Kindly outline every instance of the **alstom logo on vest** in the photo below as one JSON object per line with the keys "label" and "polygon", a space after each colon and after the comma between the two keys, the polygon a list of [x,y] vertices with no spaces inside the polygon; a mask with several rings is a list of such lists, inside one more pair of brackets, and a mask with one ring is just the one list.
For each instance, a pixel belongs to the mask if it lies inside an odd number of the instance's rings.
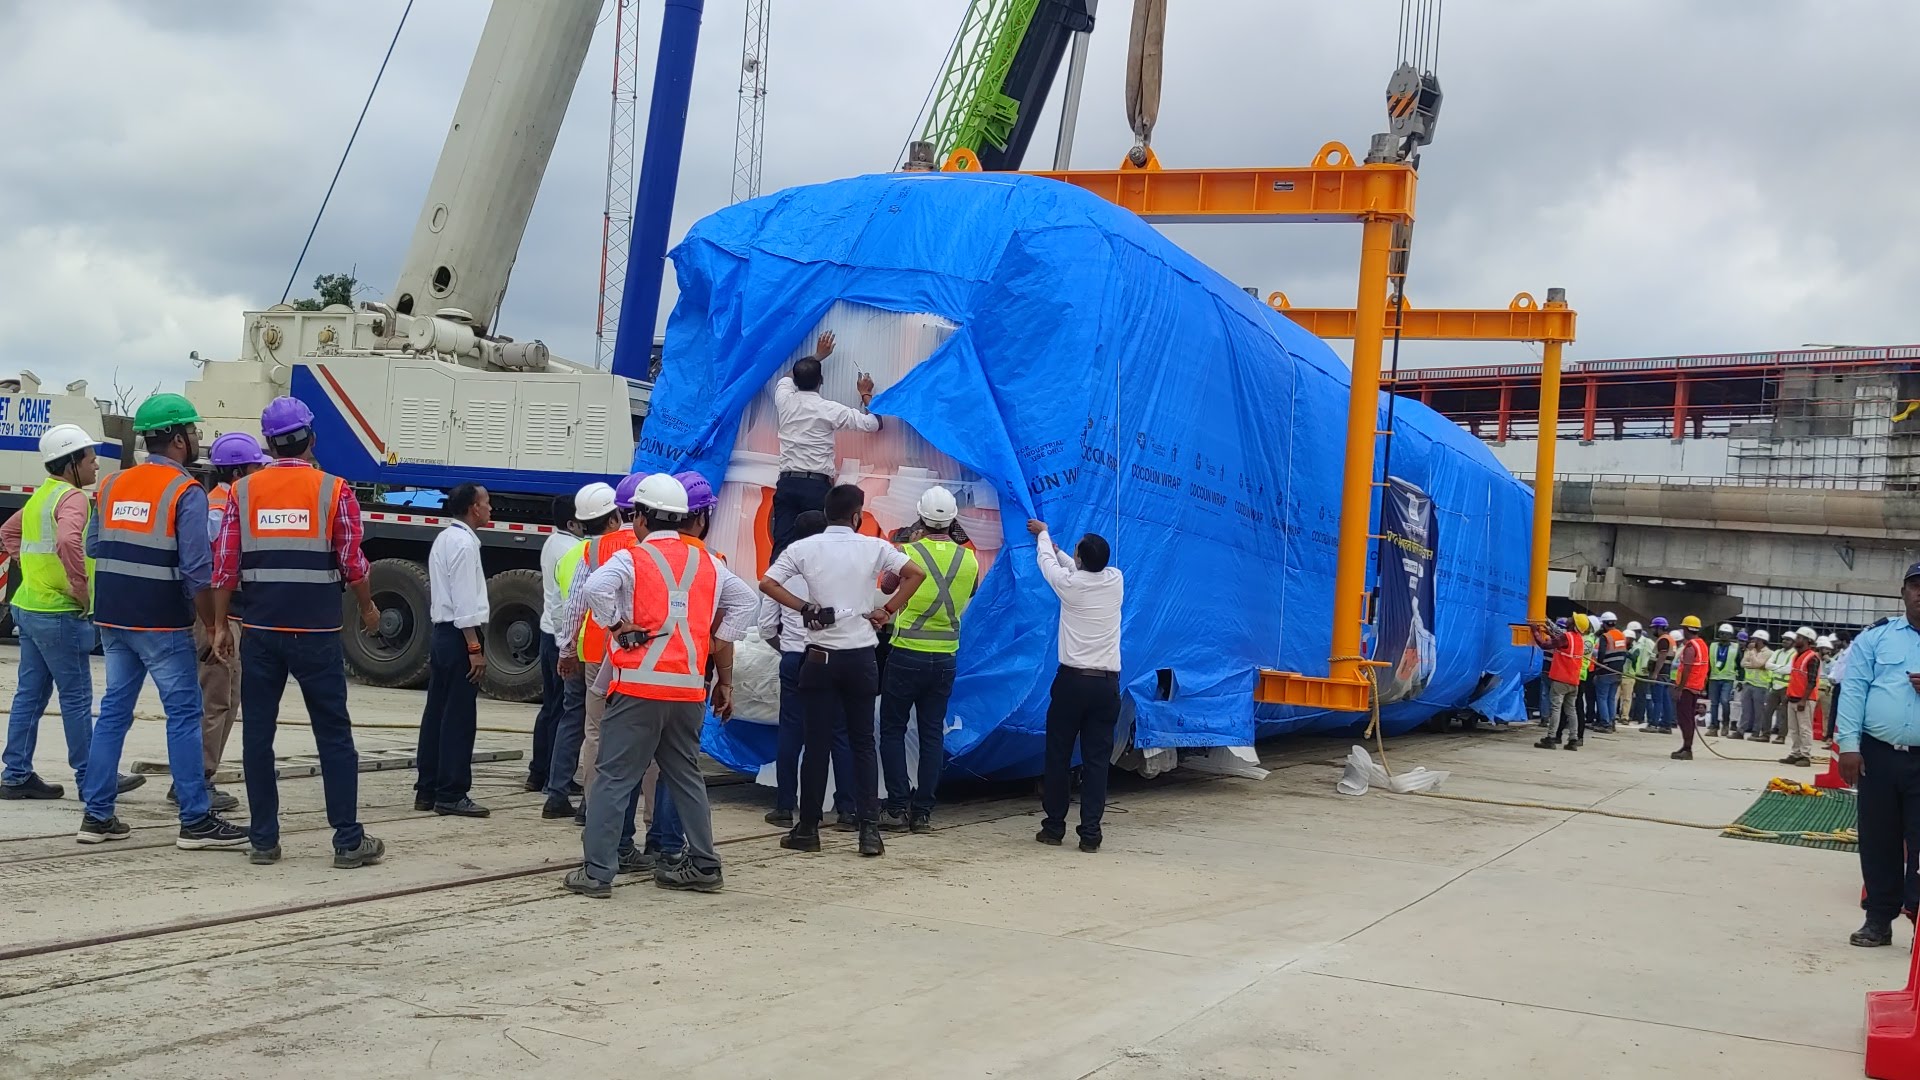
{"label": "alstom logo on vest", "polygon": [[118,502],[113,505],[110,517],[111,521],[145,525],[151,521],[152,504],[140,502]]}
{"label": "alstom logo on vest", "polygon": [[311,512],[307,509],[258,509],[256,513],[256,531],[308,531],[311,526]]}

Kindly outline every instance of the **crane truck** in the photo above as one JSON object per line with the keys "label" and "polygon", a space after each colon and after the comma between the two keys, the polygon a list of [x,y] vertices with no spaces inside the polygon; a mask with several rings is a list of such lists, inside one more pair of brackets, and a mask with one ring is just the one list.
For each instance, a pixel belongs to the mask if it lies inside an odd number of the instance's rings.
{"label": "crane truck", "polygon": [[205,362],[185,390],[202,414],[206,441],[233,430],[258,434],[260,412],[273,397],[291,394],[315,413],[314,455],[319,466],[355,485],[362,502],[373,598],[381,613],[378,634],[346,633],[345,653],[351,671],[375,686],[419,686],[426,678],[429,629],[426,556],[444,521],[394,497],[397,492],[479,483],[490,491],[496,524],[480,531],[492,613],[486,632],[487,692],[509,701],[539,696],[540,547],[552,529],[552,497],[629,472],[651,388],[647,371],[602,371],[555,356],[541,340],[519,341],[497,333],[493,325],[554,143],[594,33],[600,5],[571,0],[496,0],[489,12],[397,279],[386,300],[303,311],[284,304],[244,313],[238,359]]}

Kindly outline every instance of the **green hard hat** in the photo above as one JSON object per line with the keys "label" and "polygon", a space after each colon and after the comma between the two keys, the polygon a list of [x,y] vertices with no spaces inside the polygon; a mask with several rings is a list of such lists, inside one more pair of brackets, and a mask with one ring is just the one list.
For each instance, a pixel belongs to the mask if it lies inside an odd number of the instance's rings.
{"label": "green hard hat", "polygon": [[160,393],[151,396],[140,405],[133,419],[133,428],[136,434],[163,430],[182,425],[200,423],[202,419],[194,405],[182,395],[173,393]]}

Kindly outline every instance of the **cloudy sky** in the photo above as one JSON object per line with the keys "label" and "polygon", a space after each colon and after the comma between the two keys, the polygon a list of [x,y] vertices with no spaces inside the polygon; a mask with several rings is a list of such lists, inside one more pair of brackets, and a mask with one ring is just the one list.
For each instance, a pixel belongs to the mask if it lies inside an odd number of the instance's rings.
{"label": "cloudy sky", "polygon": [[[1493,306],[1520,290],[1564,285],[1583,317],[1575,358],[1914,341],[1920,207],[1909,195],[1920,164],[1906,71],[1920,7],[1904,0],[1617,0],[1587,4],[1456,0],[1446,6],[1439,67],[1447,98],[1436,142],[1426,155],[1409,296],[1416,306]],[[237,354],[243,310],[276,302],[405,0],[345,0],[327,5],[255,0],[0,0],[0,146],[0,369],[31,368],[54,386],[74,378],[178,386],[190,373],[188,350],[224,359]],[[1397,1],[1210,0],[1171,4],[1157,153],[1168,166],[1293,164],[1336,137],[1363,153],[1394,58]],[[966,0],[774,0],[765,179],[768,190],[891,167],[941,60]],[[391,286],[487,9],[482,0],[418,0],[301,276],[353,269],[376,300]],[[592,359],[612,39],[608,20],[589,57],[515,269],[499,327],[576,359]],[[1235,280],[1309,304],[1351,305],[1358,232],[1342,226],[1180,226],[1171,235]],[[742,0],[708,0],[674,232],[728,201]],[[1074,164],[1116,165],[1130,141],[1120,95],[1127,4],[1106,0],[1088,77]],[[1524,347],[1425,347],[1427,361],[1519,360]],[[649,80],[659,4],[640,1]]]}

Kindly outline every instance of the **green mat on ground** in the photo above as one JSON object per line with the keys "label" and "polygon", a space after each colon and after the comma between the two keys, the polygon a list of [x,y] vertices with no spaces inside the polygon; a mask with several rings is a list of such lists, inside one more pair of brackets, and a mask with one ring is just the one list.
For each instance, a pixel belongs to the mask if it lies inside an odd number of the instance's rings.
{"label": "green mat on ground", "polygon": [[[1857,828],[1857,808],[1855,796],[1850,792],[1828,791],[1818,797],[1792,795],[1766,790],[1735,824],[1747,828],[1777,833],[1826,832]],[[1729,832],[1721,834],[1734,838],[1843,851],[1858,851],[1857,843],[1807,838],[1795,834],[1766,838]]]}

